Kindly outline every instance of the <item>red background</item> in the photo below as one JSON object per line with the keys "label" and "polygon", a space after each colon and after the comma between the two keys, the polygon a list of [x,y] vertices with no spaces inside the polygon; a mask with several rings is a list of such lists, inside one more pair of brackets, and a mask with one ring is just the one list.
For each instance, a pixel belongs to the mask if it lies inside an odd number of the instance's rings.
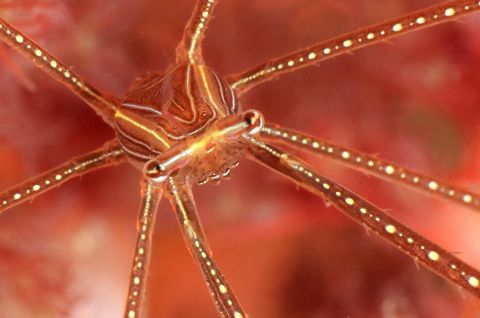
{"label": "red background", "polygon": [[[414,262],[361,228],[319,199],[259,167],[243,160],[228,183],[194,188],[200,212],[217,260],[248,313],[253,317],[476,317],[480,316],[480,301],[423,269],[417,269]],[[478,192],[480,176],[480,34],[480,14],[475,14],[459,21],[421,31],[285,76],[254,89],[241,98],[243,107],[260,109],[268,120],[386,158]],[[127,164],[90,174],[0,216],[0,318],[47,317],[118,317],[122,315],[135,236],[139,173]],[[100,88],[121,96],[132,80],[147,70],[164,69],[174,61],[174,50],[195,2],[183,0],[30,1],[0,2],[0,14]],[[4,189],[78,155],[94,149],[115,135],[77,98],[3,45],[0,51],[2,70],[0,74],[0,187]],[[204,44],[206,61],[222,75],[240,71],[268,59],[312,43],[436,3],[436,1],[260,0],[251,1],[221,0]],[[480,269],[479,215],[460,206],[432,199],[348,170],[326,160],[306,156],[320,171],[353,189],[469,263]],[[148,289],[149,317],[216,317],[215,310],[197,268],[184,246],[169,206],[162,202],[155,237],[155,248]]]}

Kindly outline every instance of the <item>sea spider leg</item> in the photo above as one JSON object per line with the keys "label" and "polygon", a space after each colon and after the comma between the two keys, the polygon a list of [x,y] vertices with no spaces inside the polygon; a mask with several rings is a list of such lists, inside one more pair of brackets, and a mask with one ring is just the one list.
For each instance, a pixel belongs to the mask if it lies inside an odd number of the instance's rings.
{"label": "sea spider leg", "polygon": [[70,160],[63,164],[51,170],[33,178],[19,185],[13,187],[1,193],[0,194],[0,213],[8,209],[25,201],[45,193],[53,188],[58,187],[68,180],[85,174],[92,171],[119,163],[125,159],[123,153],[117,141],[112,141],[107,143],[102,147],[94,151]]}
{"label": "sea spider leg", "polygon": [[12,48],[23,55],[29,60],[36,64],[40,68],[73,92],[86,102],[106,122],[113,127],[114,115],[118,103],[116,99],[110,96],[103,94],[96,89],[75,73],[69,68],[48,52],[39,45],[5,21],[0,18],[0,39],[2,40]]}
{"label": "sea spider leg", "polygon": [[246,137],[250,142],[250,154],[253,160],[262,164],[293,181],[309,191],[322,196],[332,203],[338,209],[357,222],[395,246],[414,259],[422,263],[425,267],[480,297],[480,272],[454,256],[450,253],[416,233],[364,199],[345,188],[330,180],[317,174],[314,170],[293,156],[279,149],[251,137]]}
{"label": "sea spider leg", "polygon": [[239,95],[258,84],[279,75],[297,70],[304,67],[322,62],[327,59],[343,54],[348,53],[360,48],[380,42],[388,40],[396,36],[440,23],[454,20],[461,16],[480,10],[480,2],[471,0],[458,0],[447,2],[396,18],[327,40],[268,61],[241,73],[229,76],[228,81],[232,87]]}
{"label": "sea spider leg", "polygon": [[[233,292],[214,261],[206,240],[197,214],[195,204],[191,192],[190,178],[195,179],[195,170],[191,168],[199,162],[197,157],[213,151],[219,144],[235,142],[246,136],[258,134],[263,124],[263,116],[257,111],[251,110],[242,113],[219,119],[201,136],[180,142],[169,148],[157,157],[152,159],[145,164],[143,171],[144,175],[150,182],[167,187],[166,194],[176,214],[186,243],[201,269],[206,283],[210,290],[218,310],[222,317],[241,318],[246,316],[235,297]],[[135,260],[132,272],[132,284],[140,284],[145,278],[138,277],[135,272],[138,260]],[[129,304],[132,303],[131,307],[139,305],[136,299],[132,299],[135,291],[130,288],[129,297]],[[126,317],[131,318],[137,314],[136,310],[127,307]],[[137,246],[137,256],[146,253],[143,246]],[[142,243],[141,232],[139,239]]]}
{"label": "sea spider leg", "polygon": [[215,263],[207,243],[203,235],[200,222],[198,218],[194,201],[191,193],[190,186],[186,181],[171,177],[167,180],[167,196],[172,206],[176,213],[184,239],[190,251],[199,265],[207,285],[209,288],[218,310],[222,317],[235,318],[247,317],[237,300],[231,288],[218,267]]}
{"label": "sea spider leg", "polygon": [[437,179],[399,165],[365,153],[340,146],[325,140],[281,127],[270,125],[265,125],[261,132],[263,139],[273,143],[281,143],[299,150],[303,150],[331,158],[343,164],[394,183],[412,188],[421,192],[435,195],[443,199],[462,204],[473,209],[480,210],[480,196],[474,193],[439,180]]}
{"label": "sea spider leg", "polygon": [[138,233],[137,238],[134,257],[131,272],[127,300],[124,318],[130,318],[142,317],[142,313],[147,279],[148,269],[152,244],[152,237],[158,205],[161,199],[163,190],[163,185],[147,179],[142,181],[141,190],[141,205],[139,213],[137,228]]}
{"label": "sea spider leg", "polygon": [[216,0],[198,0],[195,8],[190,19],[187,24],[181,41],[178,46],[176,51],[177,57],[177,63],[186,60],[193,64],[203,64],[203,59],[201,49],[201,43],[204,37],[206,28],[211,18],[213,10],[218,1]]}

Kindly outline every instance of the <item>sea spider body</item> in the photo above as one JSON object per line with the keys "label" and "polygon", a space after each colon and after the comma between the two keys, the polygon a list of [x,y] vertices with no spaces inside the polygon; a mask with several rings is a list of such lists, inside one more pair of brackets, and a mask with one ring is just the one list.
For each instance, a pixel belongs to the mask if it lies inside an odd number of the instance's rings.
{"label": "sea spider body", "polygon": [[[130,160],[137,168],[142,169],[146,161],[153,159],[180,142],[190,142],[195,139],[199,140],[217,120],[236,114],[238,110],[238,103],[235,94],[225,81],[221,79],[208,67],[202,64],[184,64],[168,68],[165,74],[157,73],[150,73],[134,82],[126,94],[119,109],[115,115],[115,128],[122,147]],[[216,142],[212,149],[205,149],[196,153],[195,157],[189,165],[188,174],[199,183],[216,182],[230,175],[230,169],[237,165],[240,154],[240,145],[234,146],[220,142]]]}
{"label": "sea spider body", "polygon": [[[272,99],[272,104],[271,108],[272,110],[276,110],[280,105],[284,107],[289,106],[286,110],[281,113],[288,114],[288,120],[286,119],[282,122],[286,124],[291,122],[290,121],[296,122],[297,127],[299,128],[303,128],[303,126],[299,124],[299,121],[303,123],[302,118],[300,118],[293,116],[292,115],[300,112],[304,114],[307,113],[302,111],[306,110],[304,108],[301,112],[297,109],[293,110],[292,108],[296,108],[290,106],[295,105],[295,106],[300,105],[302,109],[305,105],[305,102],[299,101],[298,100],[299,104],[293,103],[294,99],[293,97],[291,98],[287,104],[289,105],[282,105],[284,104],[281,102],[285,102],[282,98]],[[279,94],[277,95],[284,96],[287,92],[288,91],[292,91],[301,92],[303,93],[298,93],[295,97],[297,98],[301,96],[302,99],[305,100],[304,87],[306,85],[305,81],[301,82],[303,83],[302,87],[297,87],[296,82],[286,82],[291,84],[283,85],[282,84],[280,80],[278,83],[269,84],[270,90],[274,89],[274,90],[279,92]],[[321,121],[323,126],[323,122],[325,122],[325,124],[328,128],[329,129],[336,125],[337,123],[341,123],[344,119],[341,117],[339,115],[337,119],[333,118],[330,119],[330,122],[322,117],[318,115],[318,113],[316,113],[318,118],[322,118],[322,120],[311,120],[317,122]],[[391,205],[390,202],[386,196],[386,194],[383,195],[379,194],[380,198],[378,198],[379,202],[382,202],[381,205],[387,207],[393,206],[393,202]],[[158,275],[158,276],[154,274],[154,279],[157,279],[157,277],[164,274],[162,271],[164,263],[163,261],[168,261],[164,259],[160,256],[161,260],[159,260],[157,269],[159,274]],[[293,253],[293,255],[291,258],[292,262],[296,261],[301,262],[295,256],[304,253],[300,247],[299,247],[297,253]],[[260,98],[261,102],[261,106],[258,107],[268,107],[267,103],[268,99],[266,98]],[[309,98],[310,102],[309,103],[311,104],[313,99],[313,104],[317,105],[317,102],[322,104],[326,101],[319,101],[313,98]],[[355,60],[353,59],[360,57],[360,58],[364,55],[362,55],[359,50],[359,53],[352,57],[348,57],[348,60]],[[291,286],[289,294],[293,293],[294,287],[297,284],[294,284],[295,279],[293,279],[291,284],[288,286]],[[161,288],[162,284],[162,279],[159,279],[155,285],[157,286],[152,286],[152,289],[156,287]],[[371,135],[376,137],[374,139],[372,136],[372,143],[374,143],[379,140],[382,139],[376,134]],[[325,81],[321,81],[323,86],[323,84],[328,85],[328,83],[323,83],[328,81],[330,78],[334,80],[331,82],[335,82],[335,77],[326,77]],[[319,290],[317,290],[311,286],[310,290],[311,294],[317,294]],[[323,72],[325,68],[329,69],[328,65],[330,65],[327,63],[322,67],[320,72]],[[234,288],[235,286],[236,285],[241,284],[242,279],[237,279],[237,283],[236,284],[234,279]],[[311,73],[317,73],[315,72],[319,70],[317,68],[313,68],[310,72]],[[295,195],[298,197],[305,198],[305,196],[298,193]],[[354,266],[351,263],[350,266],[355,267],[362,267],[361,263]],[[347,126],[343,126],[343,131],[347,131],[348,129],[348,124]],[[208,201],[214,202],[218,201],[213,199],[218,197],[214,197]],[[279,89],[274,86],[277,84],[279,84],[282,89]],[[301,207],[303,203],[299,201],[297,206]],[[296,47],[295,43],[294,45],[288,45],[288,46],[289,48]],[[248,296],[242,296],[241,294],[241,299],[246,298],[248,298]],[[217,12],[217,15],[220,21],[220,13],[218,12]],[[294,87],[299,88],[294,90],[293,90],[289,88]],[[152,315],[155,315],[153,314],[160,311],[152,311]],[[312,127],[308,128],[312,130],[314,124],[310,124]],[[379,21],[378,17],[371,22],[375,21]],[[298,75],[301,77],[305,78],[306,75]],[[153,65],[157,66],[156,65],[153,61],[149,66],[153,64]],[[184,289],[182,289],[182,293],[187,291]],[[278,117],[277,118],[281,115],[277,112],[276,112]],[[85,178],[84,181],[86,180],[88,182],[89,178]],[[335,245],[335,249],[337,249],[336,245],[332,243],[332,246]],[[318,106],[319,109],[323,109],[323,107]],[[373,147],[373,149],[380,149],[380,147],[377,148]],[[406,260],[410,265],[411,261]],[[298,76],[293,76],[293,78],[298,78]],[[360,231],[360,236],[364,233]],[[377,199],[374,194],[373,198]],[[72,63],[76,61],[72,59]],[[340,139],[342,139],[342,135],[340,135]],[[97,258],[101,258],[100,254]],[[152,298],[157,296],[154,296],[152,293]],[[256,311],[252,310],[252,314]],[[334,175],[337,172],[333,171]],[[361,24],[365,24],[363,21]],[[284,45],[284,47],[287,47],[287,45]],[[381,45],[381,47],[386,47],[382,45]],[[343,88],[338,89],[341,91],[342,89]],[[269,97],[275,97],[275,95]],[[257,105],[260,102],[256,102]],[[304,120],[305,118],[305,114],[303,118]],[[220,192],[223,189],[219,189]],[[346,263],[349,260],[345,260]],[[330,272],[327,269],[326,272]],[[348,62],[346,63],[350,66]],[[309,112],[308,112],[309,114],[313,114]],[[100,187],[96,189],[101,189]],[[42,202],[43,201],[39,200],[38,201]],[[246,279],[245,282],[247,282],[248,281]],[[221,22],[219,21],[218,21],[219,24]],[[296,33],[294,34],[298,34],[300,33]],[[269,90],[267,87],[267,91]],[[267,235],[269,234],[265,234],[263,235]],[[303,287],[305,284],[301,286]],[[356,246],[355,244],[352,245]],[[343,276],[343,273],[342,275],[339,276]],[[213,59],[216,60],[216,58]],[[376,62],[375,65],[377,65]],[[272,118],[272,116],[269,117]],[[340,240],[340,238],[337,239]],[[312,307],[314,307],[313,304]],[[356,120],[355,123],[357,122]],[[224,212],[226,211],[221,211]],[[322,222],[323,224],[323,219]],[[307,245],[309,244],[304,244]],[[390,262],[393,263],[395,262]],[[329,266],[324,266],[327,267]],[[248,285],[247,283],[245,284]],[[247,290],[249,289],[244,289]],[[298,288],[297,291],[298,293]]]}

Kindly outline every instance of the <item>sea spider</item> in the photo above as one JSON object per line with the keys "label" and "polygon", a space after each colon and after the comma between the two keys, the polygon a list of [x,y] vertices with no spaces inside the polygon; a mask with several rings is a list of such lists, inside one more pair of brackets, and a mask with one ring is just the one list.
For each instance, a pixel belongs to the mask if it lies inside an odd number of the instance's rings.
{"label": "sea spider", "polygon": [[[274,106],[275,105],[282,101],[280,100],[278,100],[274,102]],[[285,121],[281,123],[283,124],[287,124],[289,123],[288,120],[285,120]],[[433,187],[435,187],[433,183],[430,185]],[[266,102],[266,100],[262,100],[262,102]],[[235,282],[233,284],[235,287]],[[290,114],[289,117],[292,117]],[[385,202],[383,205],[385,206]],[[302,128],[301,126],[298,127]],[[219,14],[218,14],[219,16],[221,15]],[[295,110],[298,111],[298,110],[299,109]],[[326,125],[328,125],[327,122]],[[162,266],[160,265],[159,265],[160,267]],[[242,297],[239,298],[242,299]],[[359,54],[361,54],[360,52]],[[271,84],[270,86],[272,86]],[[317,106],[316,104],[315,106]],[[223,6],[223,3],[222,4]]]}

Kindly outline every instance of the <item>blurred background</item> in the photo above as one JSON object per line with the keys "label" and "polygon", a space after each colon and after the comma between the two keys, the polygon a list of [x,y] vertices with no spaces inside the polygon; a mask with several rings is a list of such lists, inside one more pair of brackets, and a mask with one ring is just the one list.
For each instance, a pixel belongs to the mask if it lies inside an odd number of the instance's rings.
{"label": "blurred background", "polygon": [[[194,188],[199,211],[216,258],[250,317],[302,317],[480,317],[480,300],[424,269],[332,208],[327,208],[323,201],[262,168],[243,160],[229,181],[217,186],[208,185]],[[480,13],[456,22],[434,27],[343,56],[263,84],[241,97],[243,107],[261,110],[268,121],[299,130],[394,161],[480,193],[480,175]],[[122,317],[134,244],[139,194],[139,172],[126,164],[93,173],[0,215],[0,318],[53,317]],[[174,50],[193,7],[194,0],[107,0],[103,1],[43,0],[4,0],[0,2],[0,15],[30,36],[96,86],[121,97],[135,77],[150,70],[162,70],[174,62]],[[5,189],[87,151],[92,151],[114,136],[113,131],[76,97],[2,44],[0,48],[0,188]],[[253,1],[223,0],[217,8],[204,46],[206,61],[223,76],[243,70],[268,59],[349,31],[440,2],[423,0],[360,1],[348,0],[257,0]],[[480,215],[463,207],[433,199],[345,168],[322,158],[303,155],[322,173],[354,190],[475,267],[480,268]],[[163,201],[158,217],[148,286],[147,317],[218,317],[200,274],[183,243],[176,221],[168,205]]]}

